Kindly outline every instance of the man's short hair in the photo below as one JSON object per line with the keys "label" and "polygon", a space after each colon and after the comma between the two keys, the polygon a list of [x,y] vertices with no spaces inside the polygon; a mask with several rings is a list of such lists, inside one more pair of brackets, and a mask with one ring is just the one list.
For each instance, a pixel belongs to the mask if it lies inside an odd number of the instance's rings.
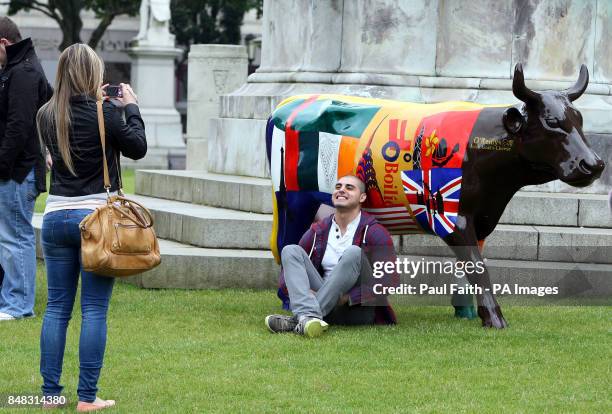
{"label": "man's short hair", "polygon": [[358,177],[354,175],[350,174],[346,174],[339,178],[340,179],[346,177],[350,177],[355,178],[358,183],[358,186],[362,194],[366,192],[366,186],[364,182]]}
{"label": "man's short hair", "polygon": [[0,18],[0,38],[5,38],[11,42],[14,43],[20,42],[22,39],[20,32],[17,26],[10,18],[4,16]]}

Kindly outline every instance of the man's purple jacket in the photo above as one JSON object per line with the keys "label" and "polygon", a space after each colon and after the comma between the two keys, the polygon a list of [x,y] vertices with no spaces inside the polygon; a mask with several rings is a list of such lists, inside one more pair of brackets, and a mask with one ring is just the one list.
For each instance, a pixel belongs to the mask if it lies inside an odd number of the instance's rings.
{"label": "man's purple jacket", "polygon": [[[352,244],[358,246],[365,252],[372,267],[376,261],[388,262],[396,262],[396,256],[395,251],[391,237],[387,230],[372,216],[361,210],[361,217]],[[348,292],[350,298],[348,303],[352,306],[375,306],[375,323],[380,324],[396,324],[396,316],[386,297],[374,294],[372,288],[375,283],[379,283],[385,286],[397,286],[399,277],[395,274],[387,274],[379,279],[372,278],[357,285]],[[333,214],[320,221],[313,223],[310,228],[302,237],[299,244],[309,256],[312,263],[323,278],[324,272],[321,265],[325,252],[332,223]],[[290,301],[284,277],[284,271],[280,272],[278,296],[283,302],[283,309],[290,310]]]}

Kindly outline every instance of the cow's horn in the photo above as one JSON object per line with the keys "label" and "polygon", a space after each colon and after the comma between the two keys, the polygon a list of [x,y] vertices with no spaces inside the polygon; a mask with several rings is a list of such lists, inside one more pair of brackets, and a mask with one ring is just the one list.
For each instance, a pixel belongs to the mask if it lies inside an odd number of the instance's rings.
{"label": "cow's horn", "polygon": [[512,90],[515,97],[522,101],[526,103],[529,101],[535,100],[538,96],[538,94],[526,87],[524,79],[523,71],[521,62],[516,64],[514,72]]}
{"label": "cow's horn", "polygon": [[565,90],[564,92],[568,97],[571,102],[577,99],[583,94],[586,89],[588,85],[589,78],[589,74],[586,65],[582,64],[580,70],[579,78],[575,84],[571,87]]}

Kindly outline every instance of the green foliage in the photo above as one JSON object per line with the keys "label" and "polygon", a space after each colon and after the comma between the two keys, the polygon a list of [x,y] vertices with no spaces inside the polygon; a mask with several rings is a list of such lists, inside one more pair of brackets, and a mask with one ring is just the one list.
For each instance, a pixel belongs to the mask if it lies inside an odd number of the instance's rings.
{"label": "green foliage", "polygon": [[[189,46],[194,43],[239,44],[241,39],[240,30],[244,15],[248,10],[256,9],[260,16],[263,9],[263,0],[172,0],[171,4],[172,18],[172,30],[176,36],[177,43],[188,50]],[[141,0],[47,0],[0,0],[0,4],[9,4],[9,15],[13,15],[21,10],[36,10],[55,20],[62,30],[63,36],[62,42],[59,48],[61,50],[72,44],[81,42],[80,34],[83,25],[80,13],[85,10],[92,10],[100,22],[91,34],[88,44],[95,49],[107,28],[117,16],[126,14],[131,16],[138,15]]]}
{"label": "green foliage", "polygon": [[[100,20],[90,37],[88,44],[95,49],[107,28],[117,16],[125,14],[134,16],[139,11],[140,0],[50,0],[46,1],[40,0],[10,0],[8,14],[12,15],[21,10],[36,10],[51,18],[57,22],[63,34],[63,38],[59,48],[60,52],[73,43],[81,43],[80,33],[83,25],[80,13],[85,10],[92,10]],[[0,4],[7,4],[6,0]]]}
{"label": "green foliage", "polygon": [[238,44],[240,40],[240,27],[243,21],[244,14],[250,10],[255,9],[261,14],[264,0],[172,0],[171,6],[172,14],[172,30],[176,37],[177,43],[188,48],[192,44]]}
{"label": "green foliage", "polygon": [[[274,291],[226,290],[141,290],[117,281],[110,304],[107,348],[99,385],[101,398],[117,399],[117,406],[108,413],[416,413],[536,413],[551,412],[603,413],[612,411],[610,396],[610,324],[612,313],[610,307],[505,307],[504,312],[512,326],[503,331],[482,329],[477,321],[455,320],[451,307],[397,306],[399,325],[392,327],[331,327],[326,335],[313,341],[291,334],[270,334],[263,324],[264,315],[279,311],[279,302]],[[0,396],[40,393],[41,380],[39,373],[39,336],[46,300],[46,283],[43,265],[39,266],[35,318],[21,321],[0,322]],[[64,412],[74,412],[79,369],[78,343],[81,320],[78,294],[68,332],[62,379],[69,405]],[[16,409],[14,413],[41,413],[40,408]]]}

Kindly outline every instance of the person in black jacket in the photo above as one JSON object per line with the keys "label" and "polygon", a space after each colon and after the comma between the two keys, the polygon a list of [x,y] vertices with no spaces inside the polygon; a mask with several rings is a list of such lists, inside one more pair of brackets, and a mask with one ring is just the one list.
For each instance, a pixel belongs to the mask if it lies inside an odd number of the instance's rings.
{"label": "person in black jacket", "polygon": [[52,90],[47,81],[30,39],[22,39],[17,26],[8,17],[0,17],[0,64],[2,68],[0,75],[0,212],[0,266],[5,273],[0,290],[0,321],[11,320],[34,316],[35,284],[36,265],[34,229],[31,224],[35,201],[38,194],[45,191],[45,165],[36,131],[35,119],[37,111],[50,97]]}
{"label": "person in black jacket", "polygon": [[[99,134],[96,102],[103,97],[103,62],[88,45],[74,44],[63,51],[59,58],[54,96],[39,110],[37,118],[40,138],[49,150],[52,158],[50,189],[43,218],[42,233],[42,244],[47,272],[48,299],[41,332],[41,357],[40,370],[43,380],[42,391],[45,396],[59,396],[63,388],[60,384],[67,328],[71,316],[80,274],[82,320],[79,347],[80,372],[77,392],[79,399],[77,411],[88,411],[111,407],[115,401],[97,398],[97,384],[103,363],[107,330],[107,315],[114,279],[85,271],[81,267],[81,238],[79,224],[89,214],[106,203],[107,196],[103,178],[102,146]],[[106,151],[111,182],[110,192],[116,192],[119,186],[118,158],[120,153],[132,159],[139,159],[145,156],[147,148],[144,126],[137,104],[137,98],[129,84],[121,84],[122,97],[103,103],[103,116],[105,127]],[[125,116],[125,122],[122,116],[121,107]]]}

